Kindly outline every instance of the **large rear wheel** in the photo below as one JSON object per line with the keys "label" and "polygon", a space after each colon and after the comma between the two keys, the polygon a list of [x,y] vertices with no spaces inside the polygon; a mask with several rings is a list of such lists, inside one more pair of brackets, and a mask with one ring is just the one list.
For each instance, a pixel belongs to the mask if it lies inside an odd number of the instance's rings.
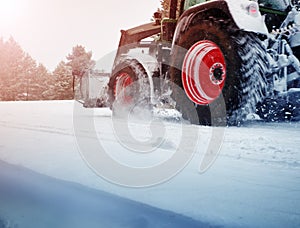
{"label": "large rear wheel", "polygon": [[[222,26],[222,22],[214,21],[207,21],[202,24],[191,26],[180,38],[176,47],[174,48],[172,65],[170,71],[172,81],[185,90],[186,95],[190,101],[194,103],[199,119],[195,124],[211,124],[217,121],[227,121],[227,124],[239,124],[245,117],[249,113],[255,113],[255,108],[258,101],[262,100],[266,93],[266,85],[265,74],[268,69],[266,58],[266,51],[256,34],[240,31],[228,31],[228,27]],[[181,100],[175,92],[173,95],[176,101],[179,101],[177,107],[188,120],[190,110],[186,109],[184,104],[180,103]],[[225,118],[223,114],[225,108]]]}

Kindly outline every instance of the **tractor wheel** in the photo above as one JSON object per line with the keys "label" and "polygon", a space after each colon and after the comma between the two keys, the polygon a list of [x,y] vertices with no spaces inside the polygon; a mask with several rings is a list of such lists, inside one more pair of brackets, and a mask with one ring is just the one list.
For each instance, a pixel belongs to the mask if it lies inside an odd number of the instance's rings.
{"label": "tractor wheel", "polygon": [[112,75],[114,75],[110,78],[109,85],[109,98],[112,110],[114,114],[118,114],[119,110],[122,109],[122,112],[127,111],[139,102],[141,95],[142,86],[140,82],[144,82],[147,77],[146,71],[143,67],[138,61],[134,60],[124,60],[114,68]]}
{"label": "tractor wheel", "polygon": [[[212,21],[205,21],[204,23],[192,26],[180,37],[177,45],[174,49],[172,60],[172,65],[170,70],[171,80],[180,87],[184,89],[186,95],[190,101],[194,103],[199,119],[195,121],[189,120],[195,124],[203,124],[207,125],[216,124],[216,121],[226,122],[231,125],[239,124],[245,117],[248,113],[255,112],[256,104],[266,95],[266,84],[265,73],[268,68],[266,58],[266,51],[256,34],[240,31],[228,30],[229,26],[222,26],[224,22]],[[184,118],[189,119],[191,110],[186,108],[181,101],[187,99],[178,97],[176,92],[172,94],[177,103],[177,108],[181,111]]]}

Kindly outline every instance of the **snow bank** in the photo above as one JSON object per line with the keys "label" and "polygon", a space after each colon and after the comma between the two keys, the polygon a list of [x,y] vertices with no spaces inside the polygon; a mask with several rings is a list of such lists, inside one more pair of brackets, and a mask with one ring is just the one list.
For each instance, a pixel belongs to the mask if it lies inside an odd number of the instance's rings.
{"label": "snow bank", "polygon": [[58,228],[81,228],[86,227],[90,228],[109,227],[158,227],[171,227],[169,228],[179,227],[208,227],[208,225],[183,216],[119,197],[102,191],[86,188],[78,184],[67,182],[44,176],[23,168],[10,165],[0,161],[0,227],[41,228],[41,227]]}
{"label": "snow bank", "polygon": [[[216,161],[208,171],[202,174],[198,172],[199,164],[208,143],[211,130],[209,127],[195,126],[199,131],[200,135],[196,153],[192,160],[185,169],[172,179],[162,184],[149,188],[140,189],[121,187],[110,183],[95,174],[83,160],[78,150],[73,130],[73,107],[74,103],[70,101],[64,102],[14,102],[0,103],[0,130],[1,134],[0,149],[0,160],[16,165],[28,168],[42,174],[62,180],[77,183],[90,188],[106,192],[158,208],[186,216],[213,226],[236,227],[300,227],[300,141],[299,137],[300,127],[299,122],[285,123],[268,123],[254,122],[241,127],[234,127],[226,128],[223,144],[218,157]],[[106,147],[109,153],[126,157],[122,152],[126,152],[125,148],[121,146],[114,133],[109,109],[96,109],[93,115],[99,139]],[[158,149],[164,156],[173,152],[176,147],[178,138],[179,124],[163,121],[166,125],[172,129],[166,144],[162,144]],[[9,202],[0,205],[2,211],[14,206]],[[83,110],[83,117],[91,118],[89,111]],[[153,160],[160,159],[162,154],[153,155]],[[84,189],[79,198],[88,197]],[[132,129],[137,134],[142,132],[138,129]]]}

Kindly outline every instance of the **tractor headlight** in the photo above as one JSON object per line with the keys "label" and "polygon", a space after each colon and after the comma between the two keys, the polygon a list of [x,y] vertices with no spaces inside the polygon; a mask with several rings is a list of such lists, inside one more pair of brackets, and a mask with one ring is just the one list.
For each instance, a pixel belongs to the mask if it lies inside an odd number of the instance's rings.
{"label": "tractor headlight", "polygon": [[255,17],[259,16],[259,7],[257,3],[253,2],[251,3],[250,3],[247,9],[249,14],[250,15]]}
{"label": "tractor headlight", "polygon": [[249,1],[249,3],[243,5],[243,7],[247,12],[250,15],[254,17],[258,17],[260,15],[259,11],[259,7],[257,3],[258,2]]}

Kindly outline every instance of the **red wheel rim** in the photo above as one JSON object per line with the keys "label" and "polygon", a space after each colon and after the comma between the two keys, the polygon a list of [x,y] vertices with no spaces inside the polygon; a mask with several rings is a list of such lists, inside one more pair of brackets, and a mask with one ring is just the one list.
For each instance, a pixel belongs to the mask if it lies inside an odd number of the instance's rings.
{"label": "red wheel rim", "polygon": [[115,99],[122,99],[125,103],[129,103],[132,100],[132,96],[127,93],[129,92],[125,89],[130,85],[131,85],[133,81],[129,74],[125,72],[120,72],[122,73],[119,73],[115,80],[114,89],[114,93]]}
{"label": "red wheel rim", "polygon": [[182,80],[184,89],[186,93],[190,100],[197,104],[202,105],[206,105],[211,103],[219,97],[225,84],[226,76],[226,68],[225,59],[221,50],[216,44],[207,40],[196,42],[190,49],[189,49],[184,59],[182,70]]}

